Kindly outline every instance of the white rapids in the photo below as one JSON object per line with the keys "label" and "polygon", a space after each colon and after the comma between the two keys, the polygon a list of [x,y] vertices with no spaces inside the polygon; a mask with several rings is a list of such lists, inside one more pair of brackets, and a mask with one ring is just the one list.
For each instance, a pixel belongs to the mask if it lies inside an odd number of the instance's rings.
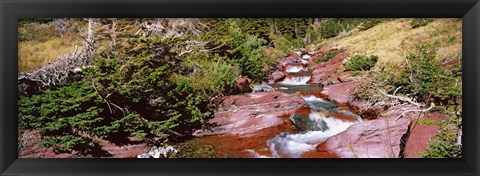
{"label": "white rapids", "polygon": [[289,65],[287,66],[286,67],[286,72],[289,73],[295,73],[299,72],[305,68],[302,66]]}
{"label": "white rapids", "polygon": [[288,77],[284,79],[284,80],[280,82],[280,84],[285,85],[308,85],[307,83],[311,78],[311,76],[294,76],[292,77]]}
{"label": "white rapids", "polygon": [[[350,122],[338,119],[331,117],[327,117],[320,115],[321,113],[316,112],[315,109],[318,109],[319,104],[326,103],[331,103],[327,101],[312,95],[303,97],[303,99],[307,102],[309,106],[312,110],[308,117],[313,123],[313,125],[319,125],[323,122],[327,124],[328,128],[324,131],[304,131],[300,133],[281,133],[275,137],[267,141],[267,143],[271,152],[271,156],[275,158],[296,158],[301,157],[302,154],[309,151],[315,150],[316,146],[321,143],[325,141],[329,138],[346,130],[347,128],[356,123],[363,120],[357,115],[357,122]],[[263,156],[258,154],[252,151],[248,151],[253,157],[260,158],[265,158],[268,156]]]}

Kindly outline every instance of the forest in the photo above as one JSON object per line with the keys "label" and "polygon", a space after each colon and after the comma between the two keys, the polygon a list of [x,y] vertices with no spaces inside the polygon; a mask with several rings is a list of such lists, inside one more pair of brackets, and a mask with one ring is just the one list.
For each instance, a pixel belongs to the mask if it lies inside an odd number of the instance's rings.
{"label": "forest", "polygon": [[86,157],[117,158],[364,158],[462,158],[461,128],[462,106],[462,19],[422,18],[259,18],[83,18],[25,18],[18,21],[18,152],[20,158],[82,158]]}

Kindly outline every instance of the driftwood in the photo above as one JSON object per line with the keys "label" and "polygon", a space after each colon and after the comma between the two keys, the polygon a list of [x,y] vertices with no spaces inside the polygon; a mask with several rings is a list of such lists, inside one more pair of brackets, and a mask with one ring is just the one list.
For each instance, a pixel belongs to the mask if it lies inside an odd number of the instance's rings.
{"label": "driftwood", "polygon": [[396,121],[407,113],[412,112],[420,112],[422,113],[430,111],[434,106],[435,108],[435,104],[432,102],[429,108],[424,109],[412,110],[407,110],[400,114],[395,120]]}
{"label": "driftwood", "polygon": [[[419,103],[416,102],[410,98],[404,96],[400,96],[396,95],[397,91],[403,87],[401,85],[400,87],[396,88],[393,94],[388,94],[382,90],[378,88],[377,89],[385,96],[389,98],[396,99],[402,101],[407,102],[418,107],[423,107],[426,105]],[[406,114],[410,112],[418,112],[422,113],[430,111],[431,109],[435,107],[435,103],[434,105],[433,101],[430,105],[430,107],[423,109],[411,110],[407,110],[401,113],[394,121],[396,121]]]}
{"label": "driftwood", "polygon": [[21,72],[18,76],[18,85],[23,84],[27,93],[32,93],[36,91],[41,90],[49,89],[55,87],[64,85],[70,81],[75,79],[79,77],[82,67],[86,66],[91,64],[91,57],[93,52],[93,48],[88,45],[79,51],[78,50],[78,46],[75,47],[75,51],[72,52],[63,56],[52,63],[49,63],[34,71],[30,73],[25,73]]}
{"label": "driftwood", "polygon": [[[49,63],[41,67],[41,68],[30,73],[19,73],[18,78],[18,84],[25,84],[26,89],[33,90],[42,90],[64,85],[74,78],[79,75],[82,67],[91,64],[91,56],[93,52],[93,48],[88,45],[79,51],[77,45],[73,52],[63,56],[54,62],[53,63]],[[34,86],[33,88],[30,86]]]}

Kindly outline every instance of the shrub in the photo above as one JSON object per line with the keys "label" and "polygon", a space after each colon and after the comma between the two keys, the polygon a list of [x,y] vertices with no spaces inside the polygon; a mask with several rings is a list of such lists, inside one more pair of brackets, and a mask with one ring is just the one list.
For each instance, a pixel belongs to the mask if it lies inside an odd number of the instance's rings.
{"label": "shrub", "polygon": [[242,74],[254,80],[259,81],[261,77],[265,76],[260,71],[261,68],[267,64],[264,59],[263,51],[266,41],[262,39],[252,35],[242,32],[240,28],[235,20],[228,20],[226,24],[229,24],[229,32],[232,37],[232,43],[230,53],[232,53],[235,57],[234,63],[238,65],[242,70]]}
{"label": "shrub", "polygon": [[370,19],[365,19],[365,21],[359,26],[359,30],[362,31],[368,30],[369,29],[384,21],[389,20],[387,19],[377,18],[374,18]]}
{"label": "shrub", "polygon": [[409,82],[406,86],[409,91],[415,94],[419,101],[428,102],[434,101],[438,103],[447,104],[449,100],[453,100],[457,97],[461,97],[461,63],[456,65],[449,69],[442,67],[442,63],[436,58],[436,48],[429,45],[418,47],[418,51],[416,54],[410,53],[407,57],[408,62],[407,69],[403,77],[408,78]]}
{"label": "shrub", "polygon": [[429,146],[425,152],[420,153],[421,157],[426,158],[462,158],[462,145],[456,144],[456,130],[459,123],[459,118],[454,116],[451,118],[444,120],[439,124],[441,128],[438,134],[434,136],[434,138],[429,141]]}
{"label": "shrub", "polygon": [[429,23],[433,21],[433,18],[416,18],[412,20],[411,24],[412,28],[416,28],[427,25]]}
{"label": "shrub", "polygon": [[57,90],[48,90],[41,94],[35,95],[31,97],[21,96],[18,103],[19,111],[19,129],[37,129],[43,132],[42,140],[39,147],[53,147],[56,151],[61,152],[84,149],[95,146],[94,142],[89,138],[82,135],[83,134],[87,135],[94,131],[96,127],[105,122],[106,119],[103,116],[104,107],[101,100],[87,82],[76,82],[68,86],[62,87]]}
{"label": "shrub", "polygon": [[138,135],[148,136],[152,135],[162,137],[169,136],[175,138],[179,134],[188,134],[212,114],[213,99],[217,96],[231,90],[239,73],[237,68],[220,59],[220,56],[197,52],[190,53],[182,56],[183,58],[178,57],[179,48],[177,45],[183,43],[185,39],[181,38],[174,39],[170,38],[163,40],[156,38],[140,38],[136,40],[132,40],[134,48],[118,48],[126,51],[118,51],[131,55],[124,58],[109,58],[99,57],[94,60],[94,66],[84,70],[85,74],[97,84],[97,88],[101,95],[113,104],[119,105],[122,112],[137,112],[144,123],[137,124],[143,132]]}
{"label": "shrub", "polygon": [[352,71],[352,74],[356,73],[355,74],[354,76],[360,72],[358,71],[364,71],[369,70],[374,67],[377,62],[378,58],[377,56],[373,55],[369,57],[360,55],[356,55],[351,58],[344,64],[344,68],[349,71]]}
{"label": "shrub", "polygon": [[461,146],[453,142],[436,141],[433,141],[429,142],[429,147],[426,152],[421,153],[421,157],[426,158],[462,158],[462,150]]}
{"label": "shrub", "polygon": [[360,18],[338,18],[334,19],[328,19],[323,22],[320,23],[320,30],[322,38],[329,38],[336,37],[340,32],[345,31],[350,31],[355,28],[362,24],[365,20],[366,19]]}

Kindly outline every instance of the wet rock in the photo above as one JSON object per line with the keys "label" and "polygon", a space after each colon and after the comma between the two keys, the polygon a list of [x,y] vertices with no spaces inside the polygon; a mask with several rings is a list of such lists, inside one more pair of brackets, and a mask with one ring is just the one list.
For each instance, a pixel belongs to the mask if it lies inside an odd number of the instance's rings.
{"label": "wet rock", "polygon": [[275,81],[279,81],[285,78],[285,74],[284,76],[283,72],[279,71],[276,71],[272,73],[273,80]]}
{"label": "wet rock", "polygon": [[298,128],[303,131],[324,131],[328,129],[326,122],[321,119],[317,120],[319,121],[314,121],[308,116],[310,115],[302,114],[292,114],[290,117],[290,119],[294,125]]}
{"label": "wet rock", "polygon": [[296,63],[301,63],[300,59],[298,58],[299,56],[300,55],[296,53],[292,53],[290,56],[283,58],[279,59],[278,61],[277,68],[284,68],[287,64]]}
{"label": "wet rock", "polygon": [[137,158],[151,158],[152,156],[148,153],[145,153],[138,155]]}
{"label": "wet rock", "polygon": [[175,148],[173,146],[159,147],[153,146],[148,152],[138,155],[137,158],[167,158],[173,155],[178,154],[179,151]]}
{"label": "wet rock", "polygon": [[275,89],[271,86],[267,84],[264,82],[263,81],[261,85],[258,85],[254,86],[252,93],[258,92],[269,91],[274,91]]}
{"label": "wet rock", "polygon": [[208,131],[201,130],[194,132],[193,136],[198,136],[220,134],[234,134],[248,136],[259,130],[284,124],[289,122],[284,116],[291,114],[303,107],[307,107],[308,106],[301,96],[300,94],[288,94],[277,91],[273,91],[269,92],[262,92],[243,95],[238,95],[226,97],[224,101],[220,104],[214,114],[214,118],[209,120],[208,123],[217,125]]}
{"label": "wet rock", "polygon": [[237,88],[238,90],[243,93],[246,92],[250,92],[253,90],[250,87],[250,82],[251,84],[252,80],[248,78],[239,78],[235,80],[237,81],[236,82]]}

